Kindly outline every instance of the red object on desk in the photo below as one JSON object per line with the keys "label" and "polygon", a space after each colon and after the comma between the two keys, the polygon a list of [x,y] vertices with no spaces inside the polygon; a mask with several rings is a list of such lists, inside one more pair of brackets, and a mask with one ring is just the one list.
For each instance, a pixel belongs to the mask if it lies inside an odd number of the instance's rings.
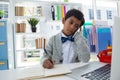
{"label": "red object on desk", "polygon": [[[111,63],[112,50],[113,49],[109,49],[101,51],[100,51],[97,56],[98,57],[100,62]],[[111,53],[111,54],[110,55],[110,53]]]}

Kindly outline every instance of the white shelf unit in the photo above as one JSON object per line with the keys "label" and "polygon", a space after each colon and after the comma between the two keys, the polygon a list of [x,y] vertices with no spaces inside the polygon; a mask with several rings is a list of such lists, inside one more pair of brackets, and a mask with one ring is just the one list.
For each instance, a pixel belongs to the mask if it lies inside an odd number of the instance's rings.
{"label": "white shelf unit", "polygon": [[[16,61],[15,64],[15,68],[21,67],[25,66],[23,62],[27,60],[25,59],[29,56],[28,53],[30,53],[34,52],[35,56],[37,53],[40,54],[40,58],[42,55],[44,46],[45,46],[51,36],[56,34],[62,30],[63,26],[61,20],[63,18],[61,18],[58,20],[52,20],[52,16],[51,7],[53,5],[61,7],[63,5],[68,7],[70,8],[68,9],[73,8],[81,9],[81,4],[75,3],[59,2],[51,2],[45,1],[29,0],[16,0],[14,4],[14,21],[13,19],[14,23],[14,38],[15,60]],[[30,17],[35,17],[40,19],[40,20],[37,26],[37,31],[36,33],[32,33],[31,30],[30,26],[27,21]],[[16,23],[20,24],[21,23],[25,23],[25,31],[20,32],[16,27]],[[42,46],[43,46],[42,48],[38,45],[36,45],[36,41],[34,40],[42,38],[43,43]],[[20,11],[20,15],[19,13],[15,13],[16,11],[15,7],[22,7]],[[41,7],[40,10],[41,10],[41,14],[40,15],[36,13],[37,9],[37,7]],[[46,41],[44,43],[44,39],[45,37]],[[30,15],[29,11],[32,12]],[[40,62],[41,61],[37,62],[40,63]],[[23,10],[23,13],[21,13],[22,12]],[[32,63],[31,64],[32,66]]]}

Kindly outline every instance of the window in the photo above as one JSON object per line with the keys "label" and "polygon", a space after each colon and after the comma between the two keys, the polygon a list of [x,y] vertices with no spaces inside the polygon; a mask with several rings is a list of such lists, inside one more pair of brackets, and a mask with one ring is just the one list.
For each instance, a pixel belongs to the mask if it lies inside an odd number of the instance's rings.
{"label": "window", "polygon": [[90,20],[94,19],[94,16],[93,9],[89,9],[89,18]]}
{"label": "window", "polygon": [[4,14],[3,18],[8,18],[8,4],[0,4],[0,10],[6,11],[5,12],[5,16]]}
{"label": "window", "polygon": [[112,11],[111,10],[108,10],[106,11],[107,15],[107,19],[112,19]]}
{"label": "window", "polygon": [[[96,6],[97,10],[101,10],[101,20],[106,21],[104,20],[108,21],[107,20],[111,21],[107,23],[109,24],[107,25],[113,25],[113,16],[118,16],[118,12],[117,7],[118,9],[117,2],[118,1],[115,1],[111,0],[113,1],[103,0],[96,0]],[[108,5],[105,5],[106,4]]]}
{"label": "window", "polygon": [[97,19],[100,20],[101,18],[101,10],[97,10]]}

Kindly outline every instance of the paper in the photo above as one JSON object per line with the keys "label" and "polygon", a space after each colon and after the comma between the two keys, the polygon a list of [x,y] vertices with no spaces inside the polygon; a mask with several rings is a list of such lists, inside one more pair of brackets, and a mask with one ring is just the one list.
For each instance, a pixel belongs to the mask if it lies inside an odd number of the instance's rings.
{"label": "paper", "polygon": [[45,69],[45,76],[54,76],[61,75],[73,72],[71,71],[72,70],[66,67],[67,66],[60,65],[55,65],[53,69]]}
{"label": "paper", "polygon": [[72,71],[70,70],[77,68],[77,67],[81,67],[86,65],[89,63],[74,63],[70,64],[60,64],[54,65],[54,68],[50,69],[46,69],[39,65],[38,66],[34,66],[18,69],[16,69],[16,75],[18,80],[26,80],[37,79],[53,76],[64,75],[65,74],[72,73]]}
{"label": "paper", "polygon": [[15,71],[17,78],[17,80],[22,80],[35,79],[44,77],[44,73],[42,67],[38,66],[38,67],[33,66],[35,67],[31,66],[33,67],[28,67],[24,68],[16,69],[16,73]]}
{"label": "paper", "polygon": [[53,76],[63,75],[69,73],[71,73],[71,70],[66,67],[59,65],[55,65],[53,69],[45,69],[39,66],[40,67],[32,67],[34,66],[30,67],[29,67],[21,69],[17,69],[16,71],[16,75],[18,80],[26,80],[31,79],[29,80],[34,79],[36,79],[48,77]]}

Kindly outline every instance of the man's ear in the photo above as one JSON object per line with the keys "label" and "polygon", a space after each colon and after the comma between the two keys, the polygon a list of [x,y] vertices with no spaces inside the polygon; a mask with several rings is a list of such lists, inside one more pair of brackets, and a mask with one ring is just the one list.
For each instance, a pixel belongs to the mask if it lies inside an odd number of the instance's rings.
{"label": "man's ear", "polygon": [[65,22],[65,18],[62,18],[62,24],[66,23]]}

